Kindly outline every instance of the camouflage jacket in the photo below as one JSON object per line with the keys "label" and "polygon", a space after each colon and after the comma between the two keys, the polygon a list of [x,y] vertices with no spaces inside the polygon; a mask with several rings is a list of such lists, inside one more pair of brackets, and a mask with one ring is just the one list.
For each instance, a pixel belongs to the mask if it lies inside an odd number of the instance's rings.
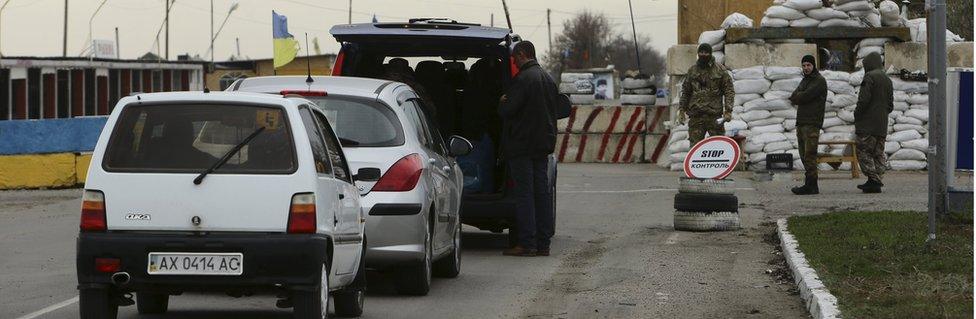
{"label": "camouflage jacket", "polygon": [[735,94],[732,79],[724,67],[713,62],[709,67],[701,67],[697,64],[693,65],[688,72],[681,88],[680,107],[689,116],[720,116],[724,110],[731,112],[733,106]]}

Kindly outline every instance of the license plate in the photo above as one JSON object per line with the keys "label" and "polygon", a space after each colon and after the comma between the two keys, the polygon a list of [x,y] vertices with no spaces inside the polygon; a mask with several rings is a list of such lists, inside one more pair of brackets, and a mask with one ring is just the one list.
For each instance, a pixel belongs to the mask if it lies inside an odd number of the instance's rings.
{"label": "license plate", "polygon": [[223,275],[232,276],[241,275],[243,270],[243,254],[239,253],[149,253],[148,275]]}

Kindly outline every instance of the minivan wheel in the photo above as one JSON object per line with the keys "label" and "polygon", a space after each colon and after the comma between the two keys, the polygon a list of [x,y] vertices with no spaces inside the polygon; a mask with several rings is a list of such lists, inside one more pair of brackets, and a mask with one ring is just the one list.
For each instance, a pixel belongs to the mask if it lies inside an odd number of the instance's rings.
{"label": "minivan wheel", "polygon": [[79,310],[81,319],[113,319],[117,318],[118,309],[118,305],[113,298],[113,294],[110,289],[98,288],[86,288],[79,291]]}
{"label": "minivan wheel", "polygon": [[434,274],[443,278],[455,278],[459,275],[461,266],[461,225],[458,223],[453,236],[453,248],[451,253],[440,260],[434,265]]}
{"label": "minivan wheel", "polygon": [[321,276],[320,282],[316,286],[314,291],[295,291],[293,294],[294,314],[294,318],[299,319],[321,319],[328,318],[329,288],[328,280],[329,274],[325,265],[322,265]]}
{"label": "minivan wheel", "polygon": [[425,227],[428,229],[425,240],[424,247],[425,252],[424,257],[419,263],[413,266],[405,267],[396,274],[395,288],[398,293],[404,295],[415,295],[420,296],[427,295],[430,289],[432,270],[432,248],[430,227]]}
{"label": "minivan wheel", "polygon": [[161,314],[166,312],[168,308],[169,295],[165,294],[149,293],[138,292],[136,295],[136,301],[138,312],[141,314]]}

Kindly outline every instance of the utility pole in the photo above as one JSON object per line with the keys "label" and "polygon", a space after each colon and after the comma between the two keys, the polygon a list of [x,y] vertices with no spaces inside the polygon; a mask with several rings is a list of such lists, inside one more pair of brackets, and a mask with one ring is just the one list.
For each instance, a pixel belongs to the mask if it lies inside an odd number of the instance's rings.
{"label": "utility pole", "polygon": [[169,51],[170,53],[169,46],[169,14],[172,2],[171,0],[164,0],[166,1],[165,26],[166,30],[165,35],[165,59],[169,61]]}
{"label": "utility pole", "polygon": [[635,53],[638,75],[641,71],[640,52],[640,48],[637,37],[636,32],[636,28],[634,20],[633,11],[632,7],[631,0],[628,0],[628,4],[630,9],[630,14],[634,39]]}
{"label": "utility pole", "polygon": [[211,26],[210,24],[211,34],[210,48],[211,58],[211,67],[213,66],[214,60],[214,1],[212,0],[210,2],[210,18]]}
{"label": "utility pole", "polygon": [[241,57],[240,48],[240,44],[239,37],[237,37],[236,39],[235,37],[236,45],[236,54],[239,60]]}
{"label": "utility pole", "polygon": [[120,59],[120,48],[119,35],[119,31],[118,27],[115,27],[115,33],[116,53],[116,58],[119,59]]}
{"label": "utility pole", "polygon": [[547,9],[547,17],[548,37],[548,44],[551,52],[552,45],[551,16],[551,9]]}
{"label": "utility pole", "polygon": [[349,0],[348,15],[348,24],[350,24],[353,22],[351,21],[352,15],[352,0]]}
{"label": "utility pole", "polygon": [[[2,12],[4,8],[8,5],[11,0],[6,0],[0,8],[0,15],[2,15]],[[0,49],[0,57],[2,57],[2,49]]]}
{"label": "utility pole", "polygon": [[492,12],[490,15],[490,26],[493,27],[494,27],[494,15]]}
{"label": "utility pole", "polygon": [[64,9],[63,32],[63,57],[67,57],[67,35],[68,27],[67,29],[68,21],[68,0],[65,0]]}
{"label": "utility pole", "polygon": [[508,9],[507,4],[505,0],[502,0],[503,7],[505,14],[508,27],[510,30],[510,31],[514,32],[511,21],[510,16]]}
{"label": "utility pole", "polygon": [[927,54],[929,95],[929,130],[928,175],[929,192],[928,201],[928,228],[929,232],[926,243],[936,240],[936,222],[937,214],[943,214],[947,212],[947,182],[948,176],[947,169],[948,163],[947,159],[946,100],[946,46],[945,42],[946,24],[946,0],[926,0],[928,50]]}

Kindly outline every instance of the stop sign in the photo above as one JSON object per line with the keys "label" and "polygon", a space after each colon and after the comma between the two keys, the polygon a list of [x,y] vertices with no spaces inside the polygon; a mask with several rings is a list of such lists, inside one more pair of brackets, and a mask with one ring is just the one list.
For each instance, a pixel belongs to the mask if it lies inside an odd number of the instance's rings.
{"label": "stop sign", "polygon": [[731,138],[724,136],[714,136],[703,140],[693,146],[686,156],[684,162],[684,172],[687,177],[705,179],[723,179],[730,174],[735,168],[740,157],[741,152],[738,144]]}

